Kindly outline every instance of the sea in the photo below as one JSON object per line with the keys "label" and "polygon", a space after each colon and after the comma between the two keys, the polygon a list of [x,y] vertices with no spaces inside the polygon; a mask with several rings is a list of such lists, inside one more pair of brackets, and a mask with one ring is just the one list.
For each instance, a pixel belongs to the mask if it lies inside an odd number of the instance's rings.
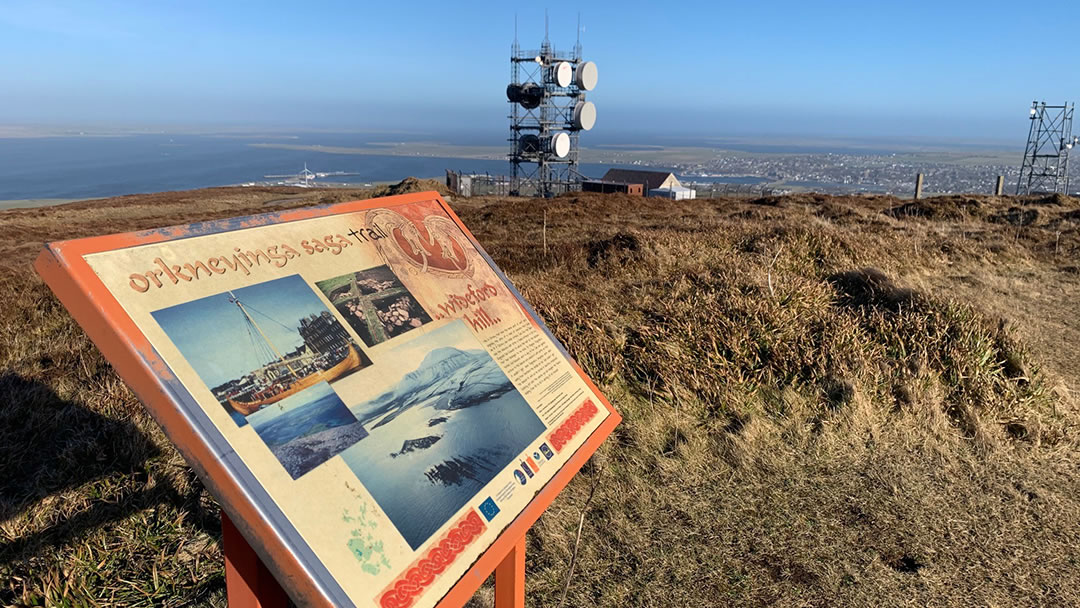
{"label": "sea", "polygon": [[[298,438],[341,426],[356,423],[356,418],[326,383],[322,383],[318,386],[306,390],[278,403],[269,405],[259,412],[260,416],[254,416],[247,418],[256,432],[268,446],[272,447],[286,444]],[[274,409],[279,407],[285,409],[283,413],[275,415]],[[320,390],[325,386],[327,390]]]}
{"label": "sea", "polygon": [[[346,172],[354,175],[326,178],[322,181],[357,185],[398,181],[408,176],[444,179],[446,169],[505,176],[509,168],[506,160],[372,154],[352,154],[259,147],[251,145],[258,143],[350,147],[379,152],[387,139],[397,142],[424,141],[420,135],[307,133],[303,134],[256,136],[175,134],[150,134],[115,136],[78,135],[52,137],[0,138],[0,201],[35,199],[88,199],[123,195],[272,181],[267,175],[296,175],[307,165],[310,170],[321,173]],[[622,165],[582,163],[581,170],[588,177],[601,177],[608,169]],[[502,145],[498,136],[485,140],[451,140],[462,145]],[[757,183],[761,178],[737,177],[722,179],[730,183]]]}

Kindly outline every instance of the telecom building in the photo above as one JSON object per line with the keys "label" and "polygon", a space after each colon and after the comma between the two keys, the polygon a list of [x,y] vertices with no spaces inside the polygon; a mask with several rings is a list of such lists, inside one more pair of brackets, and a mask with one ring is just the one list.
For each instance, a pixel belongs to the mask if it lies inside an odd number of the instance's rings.
{"label": "telecom building", "polygon": [[[584,182],[584,189],[602,192],[623,192],[641,194],[650,197],[657,197],[677,200],[696,199],[696,191],[681,184],[673,172],[623,169],[609,169],[601,180],[593,180]],[[596,189],[595,183],[600,185],[600,189]],[[620,184],[625,189],[618,189]],[[630,190],[636,187],[636,192]]]}

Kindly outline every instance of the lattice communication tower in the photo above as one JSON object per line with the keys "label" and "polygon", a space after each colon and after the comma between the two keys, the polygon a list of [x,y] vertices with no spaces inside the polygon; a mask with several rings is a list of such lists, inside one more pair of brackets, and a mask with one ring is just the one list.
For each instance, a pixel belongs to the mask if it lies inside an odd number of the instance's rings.
{"label": "lattice communication tower", "polygon": [[1069,193],[1068,155],[1070,150],[1078,143],[1078,138],[1072,135],[1073,104],[1067,102],[1063,105],[1050,106],[1043,102],[1033,102],[1030,111],[1030,130],[1016,191],[1017,195],[1039,193]]}
{"label": "lattice communication tower", "polygon": [[515,37],[511,53],[511,82],[507,88],[507,97],[511,106],[510,119],[510,194],[550,197],[563,192],[579,190],[583,176],[579,173],[578,142],[580,132],[589,130],[595,125],[596,107],[585,99],[586,93],[596,87],[597,71],[595,63],[582,60],[580,37],[571,53],[558,52],[549,41],[545,23],[545,38],[539,50],[522,50],[518,43],[515,23]]}

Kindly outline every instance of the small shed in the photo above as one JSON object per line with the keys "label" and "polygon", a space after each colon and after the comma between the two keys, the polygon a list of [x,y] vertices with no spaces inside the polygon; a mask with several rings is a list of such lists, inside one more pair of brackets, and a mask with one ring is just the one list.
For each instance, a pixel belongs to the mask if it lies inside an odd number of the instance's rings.
{"label": "small shed", "polygon": [[454,194],[465,197],[472,197],[472,176],[446,169],[446,185],[449,191]]}
{"label": "small shed", "polygon": [[655,197],[666,198],[673,200],[684,200],[696,198],[696,190],[681,186],[671,186],[664,188],[658,188],[649,190],[648,197]]}

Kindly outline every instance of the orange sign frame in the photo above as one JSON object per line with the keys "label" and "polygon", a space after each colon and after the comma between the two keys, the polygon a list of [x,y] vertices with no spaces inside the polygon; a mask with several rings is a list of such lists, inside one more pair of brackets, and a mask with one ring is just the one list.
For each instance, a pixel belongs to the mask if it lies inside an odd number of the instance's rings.
{"label": "orange sign frame", "polygon": [[[276,527],[261,501],[234,476],[239,459],[227,466],[219,446],[211,445],[181,405],[177,395],[187,390],[84,258],[88,255],[167,241],[427,201],[438,204],[492,268],[518,302],[527,318],[553,341],[607,411],[607,415],[564,464],[476,560],[436,605],[442,608],[462,607],[493,571],[497,579],[496,602],[497,606],[521,606],[523,601],[524,539],[527,531],[618,424],[621,417],[550,332],[533,309],[506,278],[446,202],[434,191],[314,207],[129,233],[108,235],[47,244],[34,264],[37,271],[148,410],[216,498],[226,514],[272,574],[298,605],[335,606],[341,601],[312,575],[314,553],[301,551]],[[560,428],[573,425],[573,415]]]}

